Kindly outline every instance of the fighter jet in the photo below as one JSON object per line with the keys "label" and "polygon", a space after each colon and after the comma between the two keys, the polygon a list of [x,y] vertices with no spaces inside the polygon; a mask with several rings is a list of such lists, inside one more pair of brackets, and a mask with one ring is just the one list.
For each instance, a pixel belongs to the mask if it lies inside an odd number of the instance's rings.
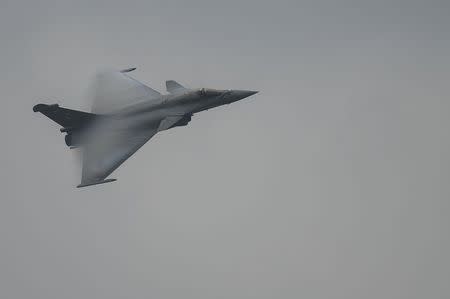
{"label": "fighter jet", "polygon": [[166,130],[180,126],[186,126],[191,120],[192,116],[196,113],[241,100],[257,93],[257,91],[243,90],[225,90],[204,88],[192,89],[187,88],[172,80],[166,81],[166,87],[168,94],[162,94],[127,75],[136,68],[131,68],[119,71],[110,71],[99,74],[95,81],[94,96],[91,113],[61,107],[57,104],[38,104],[33,107],[33,112],[40,112],[61,126],[60,131],[65,134],[65,142],[71,149],[80,148],[82,155],[82,164],[81,183],[76,187],[83,187],[112,182],[117,179],[106,178],[157,133]]}

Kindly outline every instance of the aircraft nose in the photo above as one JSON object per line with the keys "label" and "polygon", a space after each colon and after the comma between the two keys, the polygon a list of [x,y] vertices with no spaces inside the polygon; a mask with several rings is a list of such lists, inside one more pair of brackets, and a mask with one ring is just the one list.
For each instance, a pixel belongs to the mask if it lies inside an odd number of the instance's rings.
{"label": "aircraft nose", "polygon": [[259,92],[258,91],[242,90],[235,90],[234,93],[236,97],[240,100],[255,94]]}

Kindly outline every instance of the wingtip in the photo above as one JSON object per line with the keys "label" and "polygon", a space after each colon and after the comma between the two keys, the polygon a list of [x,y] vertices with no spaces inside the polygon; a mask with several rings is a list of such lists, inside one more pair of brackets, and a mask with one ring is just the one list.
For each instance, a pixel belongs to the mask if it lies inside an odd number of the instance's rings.
{"label": "wingtip", "polygon": [[41,104],[38,104],[34,106],[33,107],[33,111],[36,112],[40,112],[44,111],[48,109],[54,108],[58,108],[60,106],[57,104],[53,104],[49,105],[40,103]]}
{"label": "wingtip", "polygon": [[92,182],[82,183],[78,185],[77,184],[77,188],[79,188],[95,185],[107,183],[116,181],[118,179],[105,179],[107,180],[96,181]]}
{"label": "wingtip", "polygon": [[34,106],[33,107],[33,112],[40,112],[45,106],[45,104],[38,104]]}

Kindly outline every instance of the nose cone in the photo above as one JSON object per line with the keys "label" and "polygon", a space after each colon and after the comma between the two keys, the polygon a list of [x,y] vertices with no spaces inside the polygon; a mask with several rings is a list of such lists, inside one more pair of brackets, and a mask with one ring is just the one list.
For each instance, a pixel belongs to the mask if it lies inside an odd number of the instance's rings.
{"label": "nose cone", "polygon": [[242,90],[234,90],[233,93],[235,100],[240,100],[248,97],[257,93],[258,93],[258,91]]}

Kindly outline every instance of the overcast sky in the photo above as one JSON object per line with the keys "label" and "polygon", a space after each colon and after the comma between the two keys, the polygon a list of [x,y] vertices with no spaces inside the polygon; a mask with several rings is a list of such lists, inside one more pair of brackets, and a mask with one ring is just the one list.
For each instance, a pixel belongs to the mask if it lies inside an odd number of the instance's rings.
{"label": "overcast sky", "polygon": [[[0,84],[2,111],[0,119],[1,146],[0,189],[0,297],[9,299],[144,298],[346,298],[450,298],[450,277],[450,2],[406,0],[388,1],[314,0],[121,1],[40,1],[0,0]],[[160,133],[110,176],[118,182],[76,190],[80,175],[74,154],[66,146],[58,125],[31,110],[34,103],[57,103],[68,108],[89,110],[85,90],[97,69],[139,67],[131,76],[163,92],[164,80],[173,79],[189,87],[260,90],[259,94],[240,102],[195,115],[189,126]]]}

